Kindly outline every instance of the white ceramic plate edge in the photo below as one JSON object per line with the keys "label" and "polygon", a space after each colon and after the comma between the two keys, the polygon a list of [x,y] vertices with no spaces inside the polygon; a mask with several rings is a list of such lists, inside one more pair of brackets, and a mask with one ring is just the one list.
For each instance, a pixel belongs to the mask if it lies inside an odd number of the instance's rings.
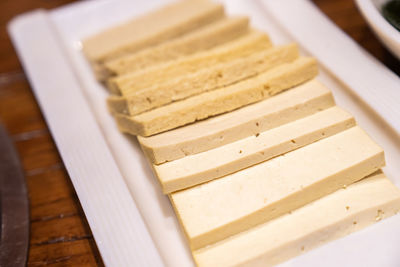
{"label": "white ceramic plate edge", "polygon": [[376,6],[374,5],[373,0],[355,0],[356,3],[363,16],[367,21],[374,31],[378,36],[384,43],[398,58],[400,61],[400,31],[396,30],[382,15]]}
{"label": "white ceramic plate edge", "polygon": [[74,186],[104,262],[108,266],[163,266],[162,261],[128,189],[89,106],[82,94],[82,89],[65,57],[65,52],[62,48],[46,11],[35,11],[17,17],[11,21],[8,28],[17,51],[38,101],[44,114],[48,125]]}

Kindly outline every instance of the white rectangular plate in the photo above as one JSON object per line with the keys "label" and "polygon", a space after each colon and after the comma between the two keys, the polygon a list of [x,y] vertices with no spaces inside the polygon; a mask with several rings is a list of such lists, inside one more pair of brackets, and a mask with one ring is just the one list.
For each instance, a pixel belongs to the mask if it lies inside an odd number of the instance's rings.
{"label": "white rectangular plate", "polygon": [[[88,64],[80,50],[82,39],[105,28],[169,2],[160,0],[143,1],[135,0],[100,0],[76,3],[49,12],[37,11],[19,16],[10,23],[9,30],[24,67],[78,195],[105,264],[111,266],[193,266],[193,261],[168,199],[163,195],[157,182],[137,143],[135,138],[119,133],[113,119],[108,113],[105,102],[107,92],[95,79]],[[400,107],[395,105],[400,101],[400,79],[374,59],[332,24],[310,3],[304,0],[249,0],[225,0],[225,5],[229,13],[249,15],[254,26],[267,32],[276,44],[297,41],[305,53],[317,57],[322,64],[320,79],[332,90],[338,104],[352,113],[360,124],[385,150],[387,161],[386,174],[396,185],[400,187]],[[286,262],[281,266],[400,266],[400,216],[395,216],[384,221]]]}

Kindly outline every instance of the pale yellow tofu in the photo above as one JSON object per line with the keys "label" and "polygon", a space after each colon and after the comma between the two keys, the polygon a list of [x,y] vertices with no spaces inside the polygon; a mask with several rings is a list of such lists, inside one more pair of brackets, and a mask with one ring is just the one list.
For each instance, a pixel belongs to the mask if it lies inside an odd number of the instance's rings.
{"label": "pale yellow tofu", "polygon": [[390,182],[380,170],[369,177],[328,195],[290,213],[284,215],[266,223],[207,247],[193,252],[194,259],[199,267],[261,266],[266,267],[275,265],[315,248],[364,228],[399,212],[400,208],[400,190]]}
{"label": "pale yellow tofu", "polygon": [[265,100],[225,114],[156,135],[148,137],[137,137],[140,143],[144,152],[151,162],[158,164],[168,161],[172,161],[180,158],[209,150],[256,134],[310,115],[327,108],[332,107],[335,103],[331,92],[322,84],[318,81],[314,79],[287,91]]}
{"label": "pale yellow tofu", "polygon": [[125,23],[101,32],[83,41],[83,48],[86,55],[90,60],[101,63],[107,60],[114,59],[150,46],[158,44],[194,30],[223,18],[224,14],[223,6],[212,1],[204,0],[182,0],[131,20]]}
{"label": "pale yellow tofu", "polygon": [[234,60],[272,47],[269,37],[265,33],[255,30],[250,30],[248,33],[232,41],[219,45],[212,49],[201,52],[169,62],[151,67],[131,73],[121,74],[120,75],[109,79],[107,86],[112,93],[122,95],[126,95],[125,89],[129,91],[133,91],[152,86],[152,85],[162,83],[177,76],[187,75],[202,69],[211,67],[218,64]]}
{"label": "pale yellow tofu", "polygon": [[383,151],[360,127],[356,126],[337,134],[264,162],[213,181],[170,194],[170,198],[192,249],[197,249],[211,244],[280,216],[359,180],[383,167],[385,163]]}
{"label": "pale yellow tofu", "polygon": [[230,17],[228,18],[224,18],[182,36],[160,44],[126,56],[105,62],[104,66],[109,73],[126,73],[143,69],[150,66],[167,62],[173,60],[215,47],[221,44],[235,39],[243,35],[249,31],[248,22],[248,17]]}
{"label": "pale yellow tofu", "polygon": [[245,79],[253,77],[281,64],[294,61],[299,55],[297,47],[294,43],[290,45],[280,46],[256,53],[250,56],[237,59],[233,61],[215,65],[215,66],[203,69],[188,75],[183,75],[179,76],[174,79],[165,81],[147,88],[143,88],[139,90],[134,90],[124,89],[125,96],[110,96],[108,99],[108,107],[112,112],[130,115],[136,115],[155,108],[195,95],[230,85]]}
{"label": "pale yellow tofu", "polygon": [[129,116],[117,114],[116,119],[121,131],[136,135],[149,136],[179,127],[200,120],[216,115],[234,110],[243,106],[263,100],[309,80],[315,77],[318,72],[316,61],[312,58],[301,57],[293,62],[282,64],[253,78],[245,80],[236,84],[191,97],[135,116]]}
{"label": "pale yellow tofu", "polygon": [[355,126],[355,120],[349,113],[338,107],[333,107],[325,110],[295,121],[249,137],[237,141],[223,146],[200,153],[188,156],[171,162],[167,162],[160,165],[153,165],[154,171],[160,182],[164,193],[169,193],[180,190],[224,176],[280,155],[322,139],[328,137]]}

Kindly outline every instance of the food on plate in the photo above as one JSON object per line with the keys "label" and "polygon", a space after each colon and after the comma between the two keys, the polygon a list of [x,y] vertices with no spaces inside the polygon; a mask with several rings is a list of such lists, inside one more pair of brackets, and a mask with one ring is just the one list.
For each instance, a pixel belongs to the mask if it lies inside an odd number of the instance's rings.
{"label": "food on plate", "polygon": [[240,171],[227,175],[222,178],[176,192],[169,195],[192,249],[197,249],[216,242],[282,215],[364,178],[385,165],[383,150],[362,130],[356,126],[332,136]]}
{"label": "food on plate", "polygon": [[225,42],[233,40],[245,34],[249,31],[248,24],[248,18],[244,17],[229,17],[217,21],[211,24],[207,25],[192,32],[160,44],[129,55],[105,62],[104,66],[108,73],[126,73],[143,69],[143,68],[177,59],[191,54],[215,47]]}
{"label": "food on plate", "polygon": [[281,64],[291,62],[298,58],[298,50],[295,44],[280,46],[263,51],[258,52],[248,56],[234,60],[228,63],[223,63],[210,67],[204,69],[200,69],[196,72],[176,77],[175,79],[170,79],[166,82],[161,82],[150,87],[134,90],[124,89],[125,96],[111,96],[108,100],[108,105],[111,111],[130,115],[134,115],[195,95],[233,84],[237,82],[257,75]]}
{"label": "food on plate", "polygon": [[332,93],[322,84],[315,79],[310,81],[275,96],[254,104],[214,117],[159,134],[148,137],[138,136],[139,141],[145,154],[152,163],[159,164],[209,150],[257,134],[310,115],[335,105]]}
{"label": "food on plate", "polygon": [[[174,38],[221,19],[225,16],[223,6],[214,2],[205,0],[183,0],[173,4],[139,17],[120,25],[101,32],[85,40],[83,44],[84,51],[86,55],[94,65],[96,70],[101,71],[101,67],[104,62],[136,52],[147,47],[155,45]],[[103,80],[107,76],[100,76],[105,73],[100,72],[97,76]]]}
{"label": "food on plate", "polygon": [[399,212],[400,202],[400,196],[399,189],[380,171],[362,180],[321,198],[309,204],[275,219],[210,246],[194,251],[193,255],[198,266],[203,267],[223,266],[227,267],[234,266],[272,266],[339,238],[378,222]]}
{"label": "food on plate", "polygon": [[300,55],[296,44],[273,44],[267,34],[251,27],[247,17],[226,15],[222,6],[207,0],[188,0],[177,2],[99,34],[84,41],[84,51],[99,81],[107,88],[110,95],[107,100],[109,110],[121,132],[136,136],[155,176],[160,186],[156,188],[168,196],[182,228],[196,264],[200,266],[271,266],[282,262],[323,244],[351,233],[398,212],[400,208],[400,192],[380,170],[385,164],[384,151],[357,124],[353,116],[336,105],[331,90],[318,80],[318,65],[314,58]]}
{"label": "food on plate", "polygon": [[162,187],[164,193],[169,193],[197,185],[238,171],[275,157],[343,131],[351,127],[355,126],[355,120],[350,114],[338,107],[332,107],[301,119],[288,123],[257,135],[253,135],[231,143],[200,153],[184,157],[184,158],[158,165],[153,165],[154,172],[158,178]]}
{"label": "food on plate", "polygon": [[[217,64],[229,62],[236,59],[248,56],[252,54],[273,47],[268,37],[266,34],[256,30],[250,30],[248,33],[230,42],[224,43],[212,49],[201,52],[169,62],[140,70],[119,75],[108,80],[108,87],[111,93],[121,95],[125,95],[132,90],[137,90],[148,87],[158,83],[163,83],[168,80],[195,72],[201,69],[212,67]],[[123,91],[127,88],[127,92]]]}
{"label": "food on plate", "polygon": [[282,64],[253,78],[242,81],[232,85],[198,95],[179,101],[133,116],[129,116],[121,114],[116,114],[116,119],[121,131],[136,135],[149,136],[169,130],[203,119],[226,112],[234,110],[241,107],[270,97],[313,78],[317,75],[317,70],[316,61],[312,58],[302,57],[292,62]]}

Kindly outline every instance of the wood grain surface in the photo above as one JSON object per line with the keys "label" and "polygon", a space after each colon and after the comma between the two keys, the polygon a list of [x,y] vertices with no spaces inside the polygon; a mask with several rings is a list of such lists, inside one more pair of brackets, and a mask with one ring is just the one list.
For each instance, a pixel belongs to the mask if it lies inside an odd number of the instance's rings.
{"label": "wood grain surface", "polygon": [[[7,34],[6,29],[7,22],[15,15],[37,8],[53,8],[73,1],[70,0],[1,0],[0,6],[0,122],[4,124],[9,133],[12,137],[23,165],[29,190],[31,231],[28,265],[33,266],[45,265],[60,266],[99,266],[103,265],[92,235],[70,180],[35,99]],[[353,1],[347,0],[314,0],[324,13],[342,29],[367,50],[400,76],[400,64],[377,40],[356,8]]]}

